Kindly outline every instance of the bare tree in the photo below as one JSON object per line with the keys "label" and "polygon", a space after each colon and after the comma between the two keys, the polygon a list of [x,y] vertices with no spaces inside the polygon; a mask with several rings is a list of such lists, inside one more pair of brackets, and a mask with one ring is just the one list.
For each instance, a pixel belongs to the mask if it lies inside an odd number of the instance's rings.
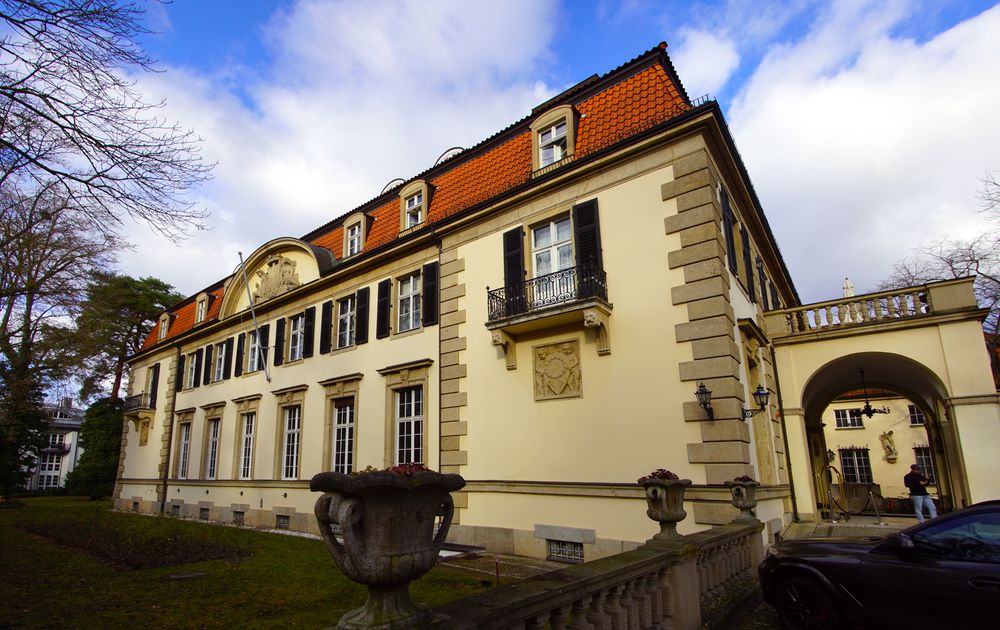
{"label": "bare tree", "polygon": [[145,102],[133,83],[121,74],[129,70],[151,71],[153,63],[135,40],[148,31],[142,25],[143,8],[123,0],[0,0],[0,125],[0,190],[17,190],[8,197],[18,199],[54,187],[67,208],[83,216],[99,229],[114,232],[126,215],[146,223],[175,241],[200,224],[206,214],[185,198],[190,191],[209,177],[211,166],[204,164],[199,153],[200,140],[190,132],[155,115],[161,104]]}

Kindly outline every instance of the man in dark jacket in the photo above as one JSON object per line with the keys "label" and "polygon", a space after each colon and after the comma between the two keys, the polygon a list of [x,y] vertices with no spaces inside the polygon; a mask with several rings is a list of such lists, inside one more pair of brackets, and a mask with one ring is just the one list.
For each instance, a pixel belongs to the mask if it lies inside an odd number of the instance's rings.
{"label": "man in dark jacket", "polygon": [[919,522],[924,522],[923,507],[926,505],[929,514],[932,519],[937,517],[936,507],[932,499],[927,492],[926,487],[929,483],[928,479],[923,473],[920,466],[917,463],[910,466],[910,472],[904,476],[903,482],[909,490],[911,498],[913,502],[915,513]]}

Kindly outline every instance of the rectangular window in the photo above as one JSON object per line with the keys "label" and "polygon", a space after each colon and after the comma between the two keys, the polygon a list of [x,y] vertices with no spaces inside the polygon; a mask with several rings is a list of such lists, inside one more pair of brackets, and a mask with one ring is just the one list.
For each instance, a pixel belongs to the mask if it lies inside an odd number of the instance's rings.
{"label": "rectangular window", "polygon": [[874,483],[869,456],[869,450],[866,448],[846,448],[840,450],[840,455],[842,471],[845,483]]}
{"label": "rectangular window", "polygon": [[276,515],[276,529],[290,529],[290,517],[287,515]]}
{"label": "rectangular window", "polygon": [[243,426],[241,438],[240,469],[240,479],[251,479],[253,470],[253,457],[254,437],[256,413],[252,412],[243,415]]}
{"label": "rectangular window", "polygon": [[337,348],[344,348],[354,345],[355,341],[356,324],[357,302],[356,296],[352,295],[339,301],[338,306],[337,331]]}
{"label": "rectangular window", "polygon": [[40,475],[39,480],[39,489],[48,489],[55,488],[59,487],[59,475]]}
{"label": "rectangular window", "polygon": [[241,511],[233,511],[233,524],[239,526],[243,526],[245,523],[245,512]]}
{"label": "rectangular window", "polygon": [[206,315],[207,305],[207,301],[203,300],[196,301],[195,324],[204,321]]}
{"label": "rectangular window", "polygon": [[361,249],[361,236],[362,232],[360,222],[347,227],[347,249],[346,256],[351,256],[360,253]]}
{"label": "rectangular window", "polygon": [[210,509],[208,508],[199,508],[199,520],[207,521],[209,519]]}
{"label": "rectangular window", "polygon": [[567,151],[567,140],[566,136],[567,124],[565,120],[561,120],[555,124],[539,132],[539,164],[542,167],[552,164],[564,158]]}
{"label": "rectangular window", "polygon": [[926,420],[924,415],[920,409],[916,405],[910,404],[908,408],[909,421],[911,426],[921,426],[925,425]]}
{"label": "rectangular window", "polygon": [[395,391],[396,405],[396,464],[411,463],[423,463],[422,443],[423,435],[422,396],[422,386],[416,386]]}
{"label": "rectangular window", "polygon": [[569,296],[576,296],[576,277],[572,274],[559,272],[575,267],[571,222],[568,216],[531,228],[531,242],[534,277],[540,280],[533,283],[533,291],[527,297],[530,303],[528,308],[538,308],[565,300]]}
{"label": "rectangular window", "polygon": [[282,468],[282,479],[294,479],[298,478],[300,450],[301,408],[297,406],[284,407],[283,463]]}
{"label": "rectangular window", "polygon": [[61,434],[49,433],[48,436],[48,443],[50,447],[62,446],[65,442],[65,434]]}
{"label": "rectangular window", "polygon": [[289,334],[288,361],[295,361],[303,358],[305,314],[300,314],[289,318]]}
{"label": "rectangular window", "polygon": [[216,479],[218,466],[218,457],[220,430],[220,419],[216,419],[208,421],[208,436],[206,452],[205,475],[205,479]]}
{"label": "rectangular window", "polygon": [[220,343],[215,346],[215,360],[213,381],[222,381],[225,377],[226,349],[226,343]]}
{"label": "rectangular window", "polygon": [[836,428],[863,428],[863,418],[860,409],[837,409],[835,412]]}
{"label": "rectangular window", "polygon": [[405,213],[406,223],[405,227],[410,228],[420,224],[423,220],[423,193],[419,192],[405,199]]}
{"label": "rectangular window", "polygon": [[421,305],[420,278],[419,271],[399,279],[398,285],[398,323],[397,332],[401,332],[415,329],[420,326]]}
{"label": "rectangular window", "polygon": [[191,442],[191,423],[184,423],[180,425],[180,447],[178,463],[177,478],[185,480],[188,476],[188,468],[190,456]]}
{"label": "rectangular window", "polygon": [[185,388],[191,389],[197,385],[197,372],[198,368],[197,353],[192,353],[186,356],[186,367]]}
{"label": "rectangular window", "polygon": [[557,561],[573,563],[581,563],[584,561],[583,548],[583,544],[579,542],[564,541],[547,539],[548,549],[548,558],[546,559]]}
{"label": "rectangular window", "polygon": [[347,474],[353,472],[353,452],[354,448],[355,412],[354,399],[341,399],[334,402],[334,416],[333,420],[334,430],[334,441],[332,471]]}
{"label": "rectangular window", "polygon": [[39,469],[42,472],[59,472],[61,468],[61,462],[62,458],[61,455],[54,453],[43,453],[40,458]]}
{"label": "rectangular window", "polygon": [[247,344],[246,355],[247,357],[246,372],[253,372],[262,369],[262,361],[260,361],[261,354],[258,345],[258,336],[257,331],[252,331],[247,334]]}
{"label": "rectangular window", "polygon": [[932,454],[930,448],[925,446],[914,447],[915,463],[919,465],[924,473],[927,477],[930,485],[936,485],[936,476]]}

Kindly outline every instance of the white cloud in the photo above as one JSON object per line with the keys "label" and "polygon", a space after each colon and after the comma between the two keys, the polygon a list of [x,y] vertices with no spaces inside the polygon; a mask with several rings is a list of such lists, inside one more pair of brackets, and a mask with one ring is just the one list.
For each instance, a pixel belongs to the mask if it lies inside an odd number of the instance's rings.
{"label": "white cloud", "polygon": [[739,65],[740,57],[732,40],[714,34],[706,31],[683,29],[680,34],[680,41],[672,58],[689,95],[694,99],[704,94],[717,94],[727,82]]}
{"label": "white cloud", "polygon": [[139,247],[122,255],[123,268],[132,275],[157,275],[190,295],[224,276],[236,266],[238,249],[247,255],[268,240],[281,236],[301,236],[377,195],[391,178],[409,178],[429,167],[444,150],[455,145],[471,146],[525,114],[553,90],[540,81],[553,36],[555,4],[526,0],[493,4],[416,1],[397,3],[300,1],[275,17],[265,30],[275,66],[264,68],[229,68],[223,76],[201,76],[183,68],[139,78],[145,94],[169,100],[168,114],[205,137],[205,158],[217,162],[214,181],[200,192],[212,213],[210,228],[177,247],[154,237],[139,225],[128,235]]}
{"label": "white cloud", "polygon": [[1000,106],[1000,94],[991,78],[990,63],[1000,57],[1000,8],[994,8],[923,43],[892,37],[890,31],[906,14],[900,4],[839,3],[819,19],[802,41],[772,48],[733,103],[729,117],[736,139],[804,302],[836,298],[844,277],[850,276],[860,291],[871,289],[890,274],[892,265],[920,244],[943,236],[965,238],[984,230],[983,217],[973,214],[983,172],[1000,167],[1000,126],[992,123]]}

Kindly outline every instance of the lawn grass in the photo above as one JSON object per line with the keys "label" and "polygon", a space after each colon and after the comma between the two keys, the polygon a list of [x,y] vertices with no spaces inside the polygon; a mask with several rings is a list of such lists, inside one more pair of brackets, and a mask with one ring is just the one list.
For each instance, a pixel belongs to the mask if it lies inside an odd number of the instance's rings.
{"label": "lawn grass", "polygon": [[[343,613],[361,605],[366,597],[366,589],[341,575],[321,541],[252,530],[172,519],[110,512],[110,502],[94,502],[72,497],[24,499],[21,507],[0,510],[0,628],[120,628],[148,626],[158,628],[319,628],[334,625]],[[410,586],[413,599],[434,606],[484,590],[479,577],[440,565]],[[173,562],[166,566],[151,566],[167,561]]]}

